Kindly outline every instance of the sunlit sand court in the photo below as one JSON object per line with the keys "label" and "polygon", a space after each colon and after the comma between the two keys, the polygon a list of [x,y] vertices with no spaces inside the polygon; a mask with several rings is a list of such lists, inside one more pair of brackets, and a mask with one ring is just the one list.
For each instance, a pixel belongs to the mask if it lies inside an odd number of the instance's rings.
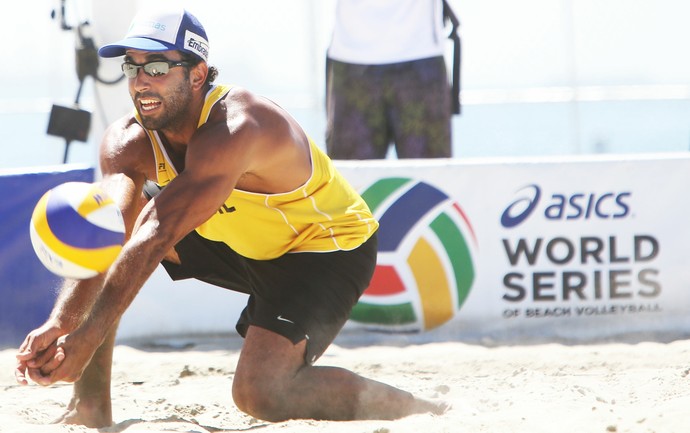
{"label": "sunlit sand court", "polygon": [[666,343],[637,341],[584,345],[538,344],[516,346],[454,342],[425,343],[402,336],[378,337],[366,344],[346,333],[326,353],[319,363],[344,367],[400,387],[428,398],[446,400],[453,406],[444,416],[417,415],[394,421],[327,422],[308,420],[296,420],[272,424],[245,415],[233,406],[230,390],[241,341],[235,337],[169,340],[116,346],[112,389],[114,426],[101,430],[75,426],[48,425],[61,414],[70,398],[71,385],[62,384],[46,388],[35,385],[20,388],[11,377],[15,349],[0,351],[0,362],[3,372],[0,381],[0,429],[3,433],[192,432],[196,433],[249,431],[292,433],[326,432],[331,433],[431,433],[494,432],[498,433],[609,432],[686,432],[690,419],[687,408],[690,403],[689,373],[690,341],[679,340]]}

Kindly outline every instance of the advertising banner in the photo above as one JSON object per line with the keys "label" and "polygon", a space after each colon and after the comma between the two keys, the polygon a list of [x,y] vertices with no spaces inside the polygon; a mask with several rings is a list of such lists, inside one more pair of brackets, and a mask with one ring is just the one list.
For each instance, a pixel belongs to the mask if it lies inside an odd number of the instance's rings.
{"label": "advertising banner", "polygon": [[[690,154],[667,154],[634,156],[522,159],[336,161],[337,167],[366,200],[380,223],[378,264],[372,283],[354,310],[348,327],[399,333],[421,333],[432,339],[479,339],[485,341],[573,340],[590,341],[625,334],[684,335],[690,327],[690,233],[685,229],[690,208],[690,193],[686,178],[690,172]],[[17,344],[27,331],[44,321],[52,307],[57,280],[42,266],[31,249],[28,232],[31,210],[40,196],[49,188],[68,180],[92,180],[93,169],[0,176],[0,189],[3,193],[0,262],[0,343]],[[159,269],[143,288],[121,322],[119,338],[222,332],[231,332],[247,297],[193,280],[174,283]]]}
{"label": "advertising banner", "polygon": [[0,346],[20,344],[27,332],[44,323],[51,311],[60,279],[49,272],[41,263],[33,250],[29,233],[29,225],[34,207],[46,191],[62,183],[70,181],[92,182],[94,178],[94,168],[65,165],[64,166],[43,168],[32,171],[0,171],[0,241]]}
{"label": "advertising banner", "polygon": [[507,335],[582,339],[603,338],[624,333],[684,333],[690,313],[690,233],[686,228],[690,202],[688,183],[690,157],[674,154],[619,158],[601,157],[457,161],[453,160],[375,161],[338,161],[338,168],[364,196],[380,222],[379,241],[379,263],[372,283],[353,313],[353,322],[366,328],[399,331],[426,331],[437,329],[453,333],[502,336]]}

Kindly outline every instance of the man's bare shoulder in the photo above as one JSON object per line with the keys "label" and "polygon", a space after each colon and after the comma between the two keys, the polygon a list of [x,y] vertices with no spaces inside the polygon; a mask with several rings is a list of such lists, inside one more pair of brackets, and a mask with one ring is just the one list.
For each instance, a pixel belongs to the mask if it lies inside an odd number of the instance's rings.
{"label": "man's bare shoulder", "polygon": [[133,115],[125,115],[108,126],[104,134],[103,144],[109,147],[119,148],[123,146],[127,146],[146,138],[146,133],[144,129],[136,120]]}
{"label": "man's bare shoulder", "polygon": [[213,163],[222,164],[224,173],[230,172],[228,166],[229,160],[240,175],[236,186],[243,190],[262,193],[278,193],[292,190],[302,185],[311,176],[311,164],[309,143],[305,133],[300,126],[286,111],[269,99],[241,87],[233,87],[212,112],[206,125],[199,130],[195,137],[200,145],[189,147],[200,150],[194,156],[201,155],[198,161],[209,163],[208,155],[213,155]]}
{"label": "man's bare shoulder", "polygon": [[151,148],[148,142],[148,137],[145,130],[136,120],[133,115],[126,115],[109,125],[104,134],[100,147],[100,156],[101,164],[110,165],[120,167],[126,166],[139,171],[145,171],[152,158]]}
{"label": "man's bare shoulder", "polygon": [[266,97],[253,92],[245,88],[237,86],[233,86],[220,104],[227,118],[250,119],[259,121],[266,116],[273,118],[285,118],[289,117],[288,113],[281,107],[273,101]]}
{"label": "man's bare shoulder", "polygon": [[224,99],[226,102],[233,103],[238,106],[249,105],[255,102],[258,95],[254,93],[246,88],[239,86],[233,85],[228,92],[226,97]]}
{"label": "man's bare shoulder", "polygon": [[[241,87],[233,87],[223,99],[214,108],[207,123],[209,128],[222,123],[222,130],[227,131],[229,138],[236,138],[242,143],[237,145],[244,151],[257,148],[262,155],[262,161],[267,159],[267,151],[272,153],[279,152],[282,148],[295,146],[302,147],[306,144],[306,136],[297,122],[291,117],[287,111],[271,100]],[[283,157],[276,154],[277,159]]]}

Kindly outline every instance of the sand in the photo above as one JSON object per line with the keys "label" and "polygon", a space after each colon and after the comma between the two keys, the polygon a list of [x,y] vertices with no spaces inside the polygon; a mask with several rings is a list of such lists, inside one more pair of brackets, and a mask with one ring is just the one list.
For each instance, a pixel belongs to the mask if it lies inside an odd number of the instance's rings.
{"label": "sand", "polygon": [[15,349],[0,350],[0,432],[42,433],[233,432],[247,431],[293,433],[398,433],[485,432],[508,433],[589,433],[626,432],[687,433],[690,429],[690,340],[662,342],[643,341],[569,345],[552,343],[518,345],[491,345],[468,342],[405,342],[399,339],[392,342],[357,343],[357,339],[339,338],[316,364],[345,367],[366,376],[395,385],[427,398],[449,401],[453,407],[444,415],[423,414],[392,421],[329,422],[304,420],[270,423],[257,420],[238,411],[232,403],[230,389],[240,343],[239,338],[182,338],[117,345],[114,358],[113,397],[114,426],[102,429],[49,424],[63,411],[71,393],[71,384],[60,384],[49,387],[16,385],[12,376]]}

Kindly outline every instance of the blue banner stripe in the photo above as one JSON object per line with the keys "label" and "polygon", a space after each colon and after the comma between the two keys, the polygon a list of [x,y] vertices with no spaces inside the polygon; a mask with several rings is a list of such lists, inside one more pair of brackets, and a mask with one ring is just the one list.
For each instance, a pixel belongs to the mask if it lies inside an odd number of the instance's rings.
{"label": "blue banner stripe", "polygon": [[420,182],[413,187],[403,195],[387,209],[380,219],[379,238],[379,252],[391,252],[396,250],[405,236],[423,216],[433,208],[448,198],[448,196],[442,192],[426,183]]}

